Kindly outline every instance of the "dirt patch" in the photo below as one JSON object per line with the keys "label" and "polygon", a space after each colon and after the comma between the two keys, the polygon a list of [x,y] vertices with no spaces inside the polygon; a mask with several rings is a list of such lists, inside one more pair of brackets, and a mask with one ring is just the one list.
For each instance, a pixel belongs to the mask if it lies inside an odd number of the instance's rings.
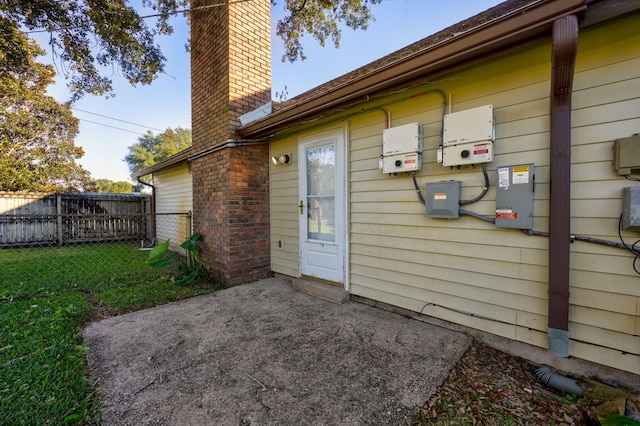
{"label": "dirt patch", "polygon": [[294,291],[285,280],[270,279],[93,323],[85,329],[85,340],[90,349],[88,359],[100,395],[104,425],[178,424],[202,425],[217,424],[265,425],[286,424],[354,424],[397,425],[410,423],[413,416],[443,381],[471,342],[468,336],[357,303],[335,304]]}

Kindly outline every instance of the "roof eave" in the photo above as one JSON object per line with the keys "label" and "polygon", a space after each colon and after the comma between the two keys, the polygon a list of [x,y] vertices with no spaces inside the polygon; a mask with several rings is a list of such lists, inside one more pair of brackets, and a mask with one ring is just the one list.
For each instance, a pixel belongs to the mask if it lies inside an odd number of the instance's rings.
{"label": "roof eave", "polygon": [[131,175],[134,179],[160,171],[177,165],[179,164],[188,162],[188,158],[192,151],[192,147],[189,147],[153,165],[139,171]]}
{"label": "roof eave", "polygon": [[367,74],[331,88],[322,93],[304,100],[287,108],[275,112],[264,119],[239,129],[238,133],[241,137],[250,138],[266,137],[274,134],[284,127],[289,127],[299,121],[314,117],[329,109],[360,99],[364,101],[370,95],[443,69],[458,65],[478,56],[487,54],[549,31],[554,20],[586,9],[586,0],[535,1],[524,7],[509,12],[486,23],[461,34],[455,35],[444,41],[428,47],[416,53],[377,69]]}

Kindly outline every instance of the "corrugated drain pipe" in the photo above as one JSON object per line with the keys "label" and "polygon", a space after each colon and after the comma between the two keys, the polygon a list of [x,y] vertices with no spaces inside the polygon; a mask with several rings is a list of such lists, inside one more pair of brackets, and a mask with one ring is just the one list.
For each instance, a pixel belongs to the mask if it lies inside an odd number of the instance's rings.
{"label": "corrugated drain pipe", "polygon": [[549,251],[548,343],[549,351],[563,357],[569,357],[569,282],[570,260],[570,189],[571,177],[570,173],[571,161],[571,100],[578,39],[578,20],[576,15],[570,15],[554,21],[552,29],[552,66],[550,104],[550,170]]}

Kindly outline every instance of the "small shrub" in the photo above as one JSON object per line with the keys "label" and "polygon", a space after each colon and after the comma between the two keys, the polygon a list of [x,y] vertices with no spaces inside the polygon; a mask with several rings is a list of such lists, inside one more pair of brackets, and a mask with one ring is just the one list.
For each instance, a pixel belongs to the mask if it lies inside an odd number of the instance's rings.
{"label": "small shrub", "polygon": [[177,253],[169,251],[170,239],[163,243],[159,244],[150,251],[147,262],[152,268],[160,268],[175,264],[179,266],[179,271],[177,284],[183,286],[191,283],[199,279],[203,279],[207,277],[206,267],[198,262],[199,249],[197,242],[203,239],[202,234],[194,233],[179,246],[189,252],[193,260],[193,264],[181,260]]}

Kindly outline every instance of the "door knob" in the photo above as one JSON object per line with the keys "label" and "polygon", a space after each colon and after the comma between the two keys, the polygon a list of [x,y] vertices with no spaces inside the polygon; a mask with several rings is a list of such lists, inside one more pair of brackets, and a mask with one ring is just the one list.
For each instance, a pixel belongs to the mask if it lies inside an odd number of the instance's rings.
{"label": "door knob", "polygon": [[299,214],[302,215],[303,215],[304,205],[303,201],[301,199],[298,206],[299,208]]}

